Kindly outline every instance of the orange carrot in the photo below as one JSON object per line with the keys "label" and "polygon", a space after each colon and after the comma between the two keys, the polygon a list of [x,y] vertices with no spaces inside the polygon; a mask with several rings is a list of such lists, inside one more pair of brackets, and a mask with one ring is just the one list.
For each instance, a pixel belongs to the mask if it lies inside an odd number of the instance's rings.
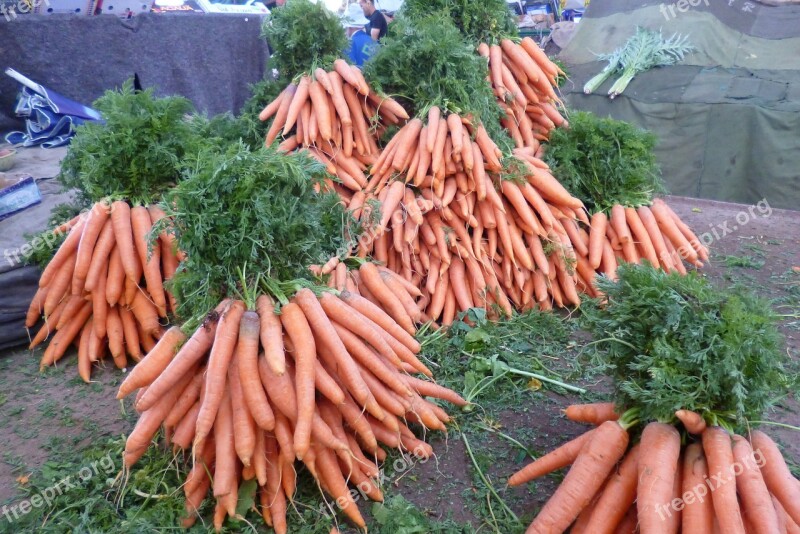
{"label": "orange carrot", "polygon": [[599,211],[592,215],[590,224],[589,263],[593,270],[599,269],[601,263],[603,250],[603,243],[605,239],[607,219],[605,213]]}
{"label": "orange carrot", "polygon": [[287,114],[283,130],[283,136],[287,135],[297,120],[303,106],[307,101],[309,97],[309,90],[310,78],[304,75],[300,80],[287,110]]}
{"label": "orange carrot", "polygon": [[361,280],[369,290],[371,294],[377,298],[384,307],[386,312],[402,327],[412,336],[415,331],[412,319],[403,306],[397,299],[393,292],[387,287],[375,265],[371,263],[364,263],[359,269]]}
{"label": "orange carrot", "polygon": [[760,452],[764,462],[759,466],[768,489],[778,500],[791,520],[800,526],[800,484],[792,475],[788,468],[784,459],[775,443],[767,435],[760,431],[753,431],[750,438],[753,449]]}
{"label": "orange carrot", "polygon": [[280,375],[285,372],[285,357],[282,334],[282,328],[279,316],[274,313],[274,302],[266,295],[260,295],[257,300],[257,309],[260,321],[260,338],[267,362],[276,374]]}
{"label": "orange carrot", "polygon": [[169,365],[175,355],[179,345],[185,341],[186,337],[178,327],[171,327],[160,339],[153,350],[149,352],[141,362],[133,368],[119,387],[116,398],[120,400],[135,390],[153,383]]}
{"label": "orange carrot", "polygon": [[613,421],[619,419],[619,414],[615,412],[615,408],[614,403],[610,402],[604,403],[577,404],[568,406],[565,411],[566,417],[572,421],[586,423],[595,425],[599,425],[606,421]]}
{"label": "orange carrot", "polygon": [[87,215],[77,250],[76,262],[72,280],[72,294],[77,295],[82,294],[91,263],[92,256],[98,239],[109,216],[109,210],[108,205],[101,201],[94,204]]}
{"label": "orange carrot", "polygon": [[[230,494],[236,481],[236,457],[232,407],[229,388],[224,388],[219,404],[213,429],[214,433],[214,441],[216,445],[216,456],[213,485],[213,493],[215,497]],[[202,441],[195,438],[195,444]]]}
{"label": "orange carrot", "polygon": [[695,412],[687,410],[677,410],[675,415],[689,433],[697,435],[701,435],[706,427],[706,423],[702,416]]}
{"label": "orange carrot", "polygon": [[114,239],[113,227],[110,221],[106,218],[102,229],[95,245],[90,264],[85,280],[84,289],[89,292],[93,291],[96,287],[99,275],[101,269],[108,269],[109,256],[115,244]]}
{"label": "orange carrot", "polygon": [[108,337],[108,345],[116,366],[121,369],[125,368],[127,364],[124,347],[124,335],[122,322],[117,307],[108,308],[106,319],[107,323],[106,329],[106,333]]}
{"label": "orange carrot", "polygon": [[150,246],[148,235],[153,224],[147,208],[140,206],[131,208],[131,223],[134,241],[139,257],[140,263],[143,267],[147,289],[150,294],[160,317],[166,317],[166,298],[163,286],[163,280],[160,268],[160,246]]}
{"label": "orange carrot", "polygon": [[709,478],[718,482],[711,493],[714,510],[722,532],[736,534],[745,532],[744,525],[736,493],[736,485],[731,478],[732,468],[734,462],[730,434],[723,428],[710,426],[705,429],[702,435],[703,448],[708,464]]}
{"label": "orange carrot", "polygon": [[126,306],[119,306],[118,309],[123,329],[125,345],[127,353],[138,363],[142,358],[141,348],[135,318],[131,311]]}
{"label": "orange carrot", "polygon": [[255,421],[261,429],[270,431],[275,427],[274,415],[269,404],[258,373],[258,359],[260,319],[257,313],[248,310],[243,315],[241,320],[235,358],[238,360],[239,378],[246,404]]}
{"label": "orange carrot", "polygon": [[[637,507],[640,524],[643,532],[669,532],[667,519],[674,512],[670,504],[673,498],[674,483],[680,451],[680,436],[675,428],[664,423],[652,422],[645,427],[641,437],[638,467]],[[666,519],[663,514],[669,514]]]}
{"label": "orange carrot", "polygon": [[232,358],[228,371],[228,383],[231,402],[235,452],[244,467],[250,467],[256,444],[256,432],[263,432],[257,426],[245,399],[240,378],[239,361],[239,353],[237,349]]}
{"label": "orange carrot", "polygon": [[589,441],[595,430],[593,429],[564,444],[547,454],[537,459],[512,475],[508,481],[508,485],[513,487],[518,486],[545,475],[551,472],[571,464],[575,461],[585,444]]}
{"label": "orange carrot", "polygon": [[772,532],[778,532],[778,518],[770,494],[758,465],[753,451],[748,441],[742,436],[734,435],[733,456],[737,465],[741,466],[741,472],[735,473],[737,491],[741,500],[743,515],[747,516],[752,524],[755,534],[766,534]]}
{"label": "orange carrot", "polygon": [[529,532],[562,532],[574,521],[582,509],[587,506],[615,465],[625,452],[629,439],[628,432],[615,421],[607,421],[597,428],[584,447],[555,493],[542,509],[529,528]]}
{"label": "orange carrot", "polygon": [[[197,402],[200,396],[203,382],[205,369],[200,368],[180,394],[175,403],[170,409],[170,411],[164,422],[164,427],[174,427],[180,423],[186,415]],[[191,436],[188,442],[191,443]]]}
{"label": "orange carrot", "polygon": [[238,300],[232,302],[228,308],[223,312],[218,325],[209,357],[206,375],[205,389],[200,412],[198,418],[195,439],[195,444],[202,442],[211,430],[223,399],[223,394],[226,390],[225,386],[228,368],[238,339],[239,324],[245,308],[244,304]]}
{"label": "orange carrot", "polygon": [[69,323],[59,330],[50,342],[42,357],[40,364],[40,371],[59,360],[64,354],[73,341],[79,334],[92,312],[91,304],[87,302],[77,313]]}
{"label": "orange carrot", "polygon": [[629,451],[620,465],[618,470],[610,476],[602,493],[595,504],[586,526],[585,532],[595,534],[613,534],[616,528],[622,521],[627,511],[635,502],[637,490],[639,449],[638,444]]}
{"label": "orange carrot", "polygon": [[712,532],[714,516],[714,511],[707,485],[708,473],[706,461],[701,444],[696,442],[689,445],[685,450],[682,477],[682,492],[684,496],[691,495],[695,496],[683,499],[685,505],[682,511],[681,519],[683,532]]}
{"label": "orange carrot", "polygon": [[[290,303],[283,306],[281,313],[281,322],[293,346],[296,371],[295,376],[295,387],[297,403],[297,420],[294,433],[294,449],[297,457],[300,461],[310,448],[311,429],[315,404],[315,387],[316,347],[312,331],[304,311],[299,304]],[[303,289],[296,294],[295,301],[300,302],[310,298],[316,302],[316,297],[309,289]]]}
{"label": "orange carrot", "polygon": [[[211,347],[214,340],[217,328],[218,314],[220,310],[215,310],[214,315],[204,322],[181,347],[166,367],[151,384],[147,391],[137,403],[137,409],[146,410],[154,404],[167,392],[187,373],[189,369],[205,355]],[[167,333],[163,337],[167,337]]]}

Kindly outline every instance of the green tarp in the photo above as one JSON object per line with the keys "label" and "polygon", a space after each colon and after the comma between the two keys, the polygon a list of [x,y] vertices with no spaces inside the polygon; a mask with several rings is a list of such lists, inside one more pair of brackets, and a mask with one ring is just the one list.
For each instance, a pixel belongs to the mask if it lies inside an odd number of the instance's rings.
{"label": "green tarp", "polygon": [[[753,203],[765,198],[775,207],[795,209],[800,205],[800,6],[770,7],[741,0],[717,2],[708,7],[702,2],[673,17],[660,6],[669,4],[645,0],[593,0],[573,39],[559,56],[569,67],[570,80],[563,89],[569,106],[628,121],[653,131],[660,138],[657,154],[668,189],[674,194],[745,203]],[[612,101],[605,94],[613,81],[606,82],[595,95],[584,95],[582,89],[585,82],[602,69],[604,63],[597,61],[596,53],[610,52],[633,34],[637,25],[662,30],[666,36],[676,32],[688,35],[697,50],[679,65],[655,69],[638,75],[623,94]]]}

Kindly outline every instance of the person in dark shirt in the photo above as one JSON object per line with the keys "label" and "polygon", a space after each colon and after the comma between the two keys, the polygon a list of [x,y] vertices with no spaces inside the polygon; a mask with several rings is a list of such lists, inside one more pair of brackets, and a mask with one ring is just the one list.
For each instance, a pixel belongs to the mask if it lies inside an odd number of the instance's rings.
{"label": "person in dark shirt", "polygon": [[375,8],[374,1],[376,0],[360,0],[359,3],[365,16],[369,21],[365,26],[365,32],[371,37],[373,41],[379,42],[387,33],[387,21],[383,14]]}

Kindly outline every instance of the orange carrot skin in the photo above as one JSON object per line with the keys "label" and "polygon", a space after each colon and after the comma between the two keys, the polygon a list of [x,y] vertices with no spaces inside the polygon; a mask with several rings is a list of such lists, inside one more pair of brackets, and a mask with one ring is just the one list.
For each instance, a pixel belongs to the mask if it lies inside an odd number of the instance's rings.
{"label": "orange carrot skin", "polygon": [[[294,434],[294,449],[297,457],[300,461],[310,448],[311,428],[315,406],[315,386],[316,346],[311,328],[300,306],[294,303],[284,305],[281,312],[281,321],[292,343],[296,368],[295,377],[295,389],[297,397],[297,404],[298,416]],[[308,298],[316,300],[316,296],[308,289],[304,289],[298,292],[296,299]]]}
{"label": "orange carrot skin", "polygon": [[258,359],[260,319],[257,313],[252,311],[246,311],[241,318],[236,357],[238,361],[239,374],[245,401],[256,422],[261,429],[270,431],[274,428],[275,420],[260,379],[258,369]]}
{"label": "orange carrot skin", "polygon": [[675,414],[678,419],[684,426],[689,433],[697,435],[701,435],[707,426],[705,421],[701,415],[695,412],[687,410],[678,410]]}
{"label": "orange carrot skin", "polygon": [[750,440],[754,451],[762,456],[763,460],[760,469],[768,489],[777,499],[784,509],[787,515],[796,525],[800,525],[800,482],[792,476],[780,451],[772,439],[764,433],[758,430],[751,433]]}
{"label": "orange carrot skin", "polygon": [[586,526],[586,532],[594,534],[612,534],[623,519],[628,510],[635,502],[638,480],[638,466],[639,448],[637,444],[628,452],[616,473],[612,473],[602,493],[595,504],[592,513]]}
{"label": "orange carrot skin", "polygon": [[733,479],[734,474],[733,469],[734,460],[731,442],[731,437],[726,430],[720,427],[707,427],[702,436],[703,449],[707,460],[710,478],[716,482],[711,494],[714,510],[722,532],[734,534],[745,534],[745,529],[736,493],[736,485]]}
{"label": "orange carrot skin", "polygon": [[582,448],[589,441],[595,430],[590,430],[536,460],[515,473],[509,478],[508,483],[510,487],[518,486],[570,464],[575,461]]}
{"label": "orange carrot skin", "polygon": [[585,445],[559,487],[551,498],[545,505],[528,529],[528,533],[545,532],[563,532],[577,517],[582,509],[586,507],[607,478],[617,462],[625,453],[629,440],[628,432],[615,421],[607,421],[595,429],[591,438]]}
{"label": "orange carrot skin", "polygon": [[689,445],[685,450],[684,455],[682,479],[682,498],[684,505],[681,518],[683,532],[712,532],[714,520],[714,511],[707,484],[708,470],[701,443],[696,442]]}
{"label": "orange carrot skin", "polygon": [[743,514],[749,518],[752,525],[754,534],[766,534],[779,531],[778,517],[774,507],[770,493],[766,485],[749,442],[741,436],[734,435],[733,455],[736,465],[740,466],[741,472],[735,473],[737,491],[741,501]]}
{"label": "orange carrot skin", "polygon": [[645,428],[641,436],[638,470],[637,510],[642,532],[669,533],[669,518],[676,513],[671,506],[673,498],[674,483],[680,451],[680,435],[674,427],[663,423],[651,422]]}
{"label": "orange carrot skin", "polygon": [[200,442],[211,432],[215,418],[220,407],[226,387],[227,372],[238,338],[240,320],[245,310],[244,302],[234,301],[227,310],[223,313],[219,323],[209,357],[204,394],[198,419],[195,439],[196,443]]}
{"label": "orange carrot skin", "polygon": [[615,412],[614,403],[591,403],[587,404],[581,404],[571,405],[566,408],[565,413],[566,417],[572,421],[598,425],[606,421],[614,421],[619,419],[619,414]]}

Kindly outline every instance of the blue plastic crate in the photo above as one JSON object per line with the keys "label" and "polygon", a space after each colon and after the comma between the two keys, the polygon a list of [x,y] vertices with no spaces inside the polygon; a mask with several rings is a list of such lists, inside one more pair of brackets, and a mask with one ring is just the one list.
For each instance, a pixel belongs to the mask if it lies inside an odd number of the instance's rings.
{"label": "blue plastic crate", "polygon": [[41,194],[35,181],[32,177],[27,177],[15,184],[0,191],[0,221],[1,221],[29,207],[40,203],[42,198]]}

